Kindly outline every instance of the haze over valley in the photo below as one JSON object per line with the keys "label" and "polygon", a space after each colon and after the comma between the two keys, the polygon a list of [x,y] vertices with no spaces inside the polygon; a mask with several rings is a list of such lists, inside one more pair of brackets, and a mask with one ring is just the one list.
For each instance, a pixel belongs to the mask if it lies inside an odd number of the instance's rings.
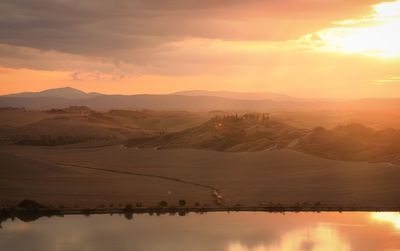
{"label": "haze over valley", "polygon": [[[65,206],[94,207],[107,204],[122,205],[134,202],[142,206],[152,207],[163,201],[173,207],[182,198],[191,206],[206,207],[268,206],[323,205],[327,207],[366,208],[381,205],[387,207],[398,207],[397,202],[392,199],[399,190],[397,183],[397,168],[400,162],[400,132],[398,99],[340,100],[310,100],[269,93],[210,92],[194,91],[161,95],[106,95],[98,93],[87,93],[71,88],[60,88],[34,93],[25,93],[2,96],[0,101],[4,107],[0,109],[0,149],[2,166],[9,166],[3,172],[3,181],[0,187],[4,194],[2,202],[10,206],[28,197],[48,205],[59,204]],[[376,104],[370,109],[363,105],[367,102]]]}

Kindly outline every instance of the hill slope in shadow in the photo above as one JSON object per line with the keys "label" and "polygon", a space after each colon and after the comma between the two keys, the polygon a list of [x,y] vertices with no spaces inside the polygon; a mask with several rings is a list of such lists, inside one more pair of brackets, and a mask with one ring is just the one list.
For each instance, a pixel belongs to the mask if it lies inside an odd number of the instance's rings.
{"label": "hill slope in shadow", "polygon": [[281,149],[291,149],[321,157],[338,160],[400,163],[400,131],[393,129],[377,130],[358,124],[339,125],[331,129],[320,127],[309,130],[296,128],[283,123],[264,118],[258,114],[246,114],[239,117],[232,116],[224,117],[216,117],[198,126],[180,132],[167,134],[155,137],[132,138],[127,141],[127,146],[131,147],[146,148],[151,147],[159,149],[166,148],[184,148],[207,149],[222,151],[251,151]]}

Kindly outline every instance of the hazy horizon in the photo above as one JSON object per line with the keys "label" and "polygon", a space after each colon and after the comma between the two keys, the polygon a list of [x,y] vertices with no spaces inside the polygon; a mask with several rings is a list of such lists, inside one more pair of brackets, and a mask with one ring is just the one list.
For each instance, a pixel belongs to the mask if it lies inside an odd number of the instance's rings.
{"label": "hazy horizon", "polygon": [[[261,95],[266,94],[287,96],[289,98],[308,100],[346,100],[369,99],[396,99],[400,98],[400,96],[391,96],[383,97],[377,96],[355,97],[324,96],[319,96],[315,97],[311,96],[297,96],[284,93],[265,91],[237,91],[222,89],[211,90],[205,89],[185,89],[169,92],[148,92],[128,93],[106,92],[101,92],[81,89],[69,86],[55,86],[50,88],[35,90],[24,90],[19,92],[15,92],[0,94],[0,96],[9,96],[28,93],[38,93],[53,90],[71,89],[89,94],[114,95],[171,95],[185,93],[195,92],[206,93],[198,96],[211,96],[225,93],[229,94],[233,94],[244,95],[242,99],[246,99],[246,95],[257,95],[257,94]],[[261,100],[263,98],[248,98],[251,99]],[[197,96],[192,94],[190,95]]]}

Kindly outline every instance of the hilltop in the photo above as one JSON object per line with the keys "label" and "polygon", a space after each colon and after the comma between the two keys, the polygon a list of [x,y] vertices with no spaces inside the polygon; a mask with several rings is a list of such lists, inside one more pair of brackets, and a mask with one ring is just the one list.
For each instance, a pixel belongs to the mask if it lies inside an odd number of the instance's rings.
{"label": "hilltop", "polygon": [[298,129],[279,122],[270,120],[268,114],[247,113],[242,115],[218,115],[210,120],[198,126],[179,132],[162,135],[154,138],[136,138],[128,140],[127,146],[146,147],[171,148],[190,148],[209,149],[225,151],[252,151],[269,149],[282,148],[289,146],[292,142],[305,134],[307,130]]}
{"label": "hilltop", "polygon": [[352,124],[340,125],[330,129],[318,127],[311,130],[298,128],[269,119],[269,115],[253,113],[247,113],[242,115],[217,116],[202,124],[179,132],[170,133],[153,137],[132,138],[127,141],[127,146],[143,148],[153,147],[158,149],[167,148],[181,148],[208,149],[222,151],[252,151],[282,149],[290,149],[330,159],[353,161],[366,161],[400,163],[400,131],[393,129],[376,130],[360,124]]}

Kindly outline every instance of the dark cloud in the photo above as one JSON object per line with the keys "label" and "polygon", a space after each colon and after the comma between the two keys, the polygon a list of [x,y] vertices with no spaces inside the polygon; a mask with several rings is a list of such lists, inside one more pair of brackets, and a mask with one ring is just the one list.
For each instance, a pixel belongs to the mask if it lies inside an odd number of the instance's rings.
{"label": "dark cloud", "polygon": [[[338,6],[347,6],[346,1],[334,1],[288,0],[284,1],[270,0],[205,0],[201,1],[195,0],[85,0],[78,1],[71,0],[2,0],[0,4],[0,42],[43,49],[53,49],[67,52],[92,54],[120,48],[133,47],[152,47],[166,40],[175,39],[186,36],[229,39],[286,39],[294,34],[282,32],[263,32],[251,26],[255,24],[251,19],[258,18],[265,19],[258,24],[265,24],[265,29],[269,31],[267,23],[281,24],[283,28],[293,26],[296,22],[287,22],[288,19],[301,23],[304,19],[308,20],[312,16],[331,11],[333,2]],[[282,20],[271,20],[272,16],[279,15]],[[306,10],[311,13],[305,15]],[[162,41],[158,37],[162,37]]]}
{"label": "dark cloud", "polygon": [[57,56],[44,54],[25,49],[32,48],[44,51],[51,51],[101,59],[112,65],[122,62],[148,68],[163,68],[163,63],[174,58],[176,47],[170,44],[189,38],[232,40],[284,40],[295,39],[304,34],[323,27],[330,21],[352,16],[345,16],[350,13],[354,14],[354,9],[365,10],[374,0],[367,0],[357,4],[342,0],[205,0],[79,0],[1,0],[0,5],[0,44],[7,45],[0,48],[1,64],[8,66],[47,69],[56,67],[70,69],[81,65],[73,66],[76,61],[68,56],[64,63],[56,60]]}

